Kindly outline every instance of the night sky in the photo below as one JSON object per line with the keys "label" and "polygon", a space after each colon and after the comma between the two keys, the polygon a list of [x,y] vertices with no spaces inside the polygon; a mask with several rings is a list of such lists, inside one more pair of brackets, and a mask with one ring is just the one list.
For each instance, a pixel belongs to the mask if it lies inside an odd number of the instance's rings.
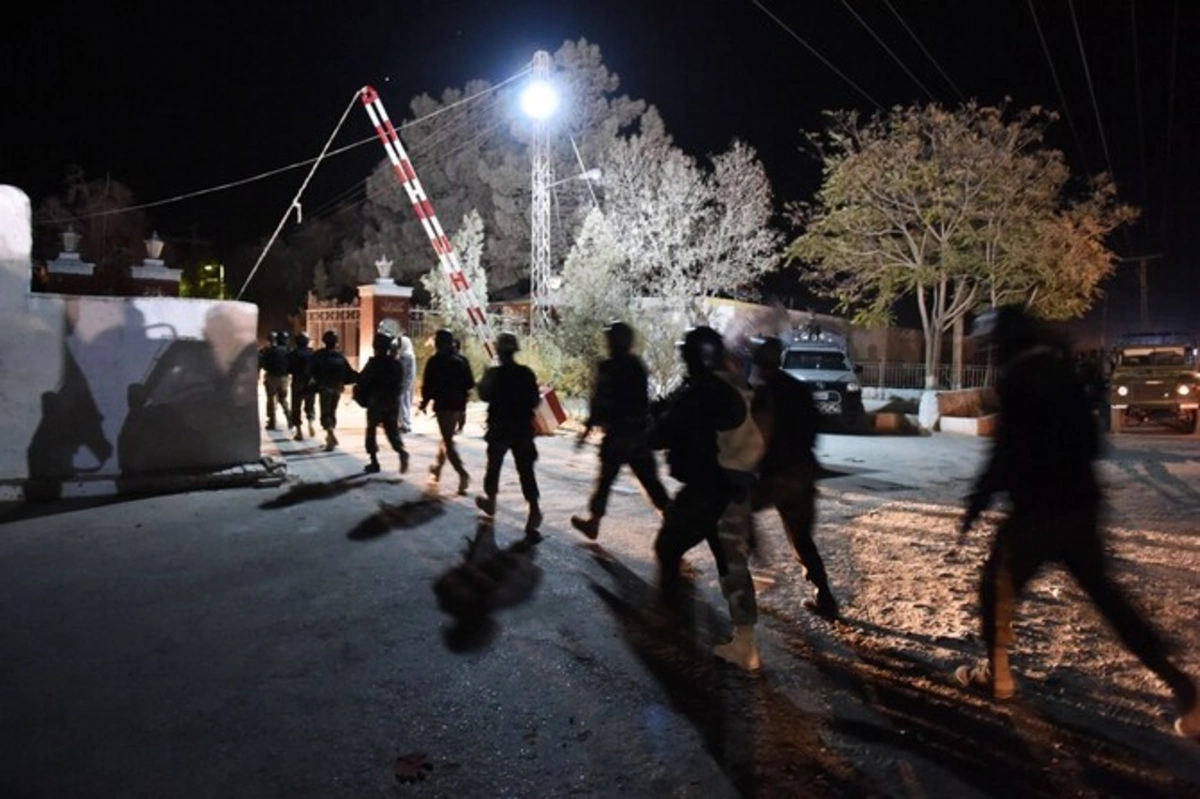
{"label": "night sky", "polygon": [[[404,116],[409,98],[479,77],[498,82],[520,70],[536,49],[556,50],[564,40],[585,37],[601,46],[607,66],[620,75],[624,92],[657,104],[678,144],[696,156],[723,149],[737,135],[759,149],[780,201],[811,198],[820,173],[816,164],[798,149],[801,129],[816,128],[823,109],[855,107],[866,111],[919,99],[955,103],[960,95],[995,104],[1008,95],[1016,106],[1063,108],[1027,0],[761,0],[763,4],[863,91],[856,90],[749,0],[659,0],[455,2],[347,2],[302,12],[305,3],[128,3],[25,3],[6,39],[5,112],[0,119],[0,182],[16,184],[37,200],[59,189],[67,164],[78,163],[90,179],[108,174],[130,186],[140,202],[150,202],[244,178],[316,155],[358,87],[374,84],[394,117]],[[1142,222],[1110,242],[1121,255],[1162,254],[1150,267],[1150,310],[1153,327],[1200,329],[1194,252],[1200,243],[1200,204],[1193,190],[1200,175],[1196,97],[1200,4],[1173,0],[1032,0],[1076,133],[1063,117],[1049,135],[1079,174],[1112,169],[1124,199],[1144,209]],[[151,209],[150,218],[165,238],[199,235],[221,250],[269,235],[304,176],[303,168],[249,185]],[[361,181],[384,153],[368,145],[324,163],[304,199],[313,208]],[[1107,285],[1109,337],[1138,323],[1136,268],[1124,265]],[[335,146],[372,135],[365,113],[355,108]],[[1099,123],[1077,41],[1072,4],[1099,112]],[[853,14],[857,13],[897,56],[895,61]],[[1086,326],[1097,331],[1104,307],[1098,305]]]}

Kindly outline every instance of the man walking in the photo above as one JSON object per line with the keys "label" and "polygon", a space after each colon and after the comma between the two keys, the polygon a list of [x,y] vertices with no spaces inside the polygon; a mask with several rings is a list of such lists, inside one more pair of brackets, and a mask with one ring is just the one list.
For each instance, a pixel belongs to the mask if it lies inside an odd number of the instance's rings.
{"label": "man walking", "polygon": [[470,480],[453,439],[465,418],[468,396],[475,383],[468,360],[457,352],[451,330],[439,329],[434,336],[435,354],[426,362],[421,390],[422,398],[419,408],[423,413],[432,401],[440,437],[438,451],[434,462],[430,467],[431,482],[437,484],[444,464],[448,461],[459,477],[457,493],[461,496],[466,496]]}
{"label": "man walking", "polygon": [[646,443],[646,430],[648,407],[648,380],[645,366],[639,357],[633,353],[634,331],[627,323],[616,321],[607,326],[605,333],[610,357],[597,365],[597,375],[585,428],[579,436],[578,445],[582,444],[593,427],[600,426],[605,434],[600,446],[600,470],[595,489],[589,501],[589,517],[571,516],[572,525],[592,541],[598,537],[600,521],[606,511],[609,494],[622,466],[628,464],[654,506],[661,512],[666,508],[671,499],[657,475],[657,465]]}
{"label": "man walking", "polygon": [[737,377],[727,368],[725,346],[719,334],[708,326],[689,329],[679,349],[688,373],[682,386],[666,399],[650,426],[649,444],[652,449],[666,449],[671,476],[684,484],[666,509],[654,546],[659,565],[661,591],[666,604],[676,606],[682,597],[683,579],[679,568],[684,555],[700,541],[707,541],[716,561],[722,591],[728,603],[734,628],[734,640],[714,648],[715,655],[745,670],[754,672],[762,665],[753,632],[757,619],[756,594],[748,565],[749,545],[749,483],[763,453],[763,441],[751,415],[747,389],[740,388]]}
{"label": "man walking", "polygon": [[536,540],[543,517],[539,504],[539,492],[534,469],[537,453],[534,441],[533,419],[535,410],[541,399],[536,377],[529,367],[515,362],[515,355],[520,349],[515,334],[505,332],[498,335],[495,346],[500,365],[488,368],[481,379],[478,388],[480,398],[488,403],[487,430],[485,437],[487,444],[487,463],[484,481],[484,495],[476,497],[476,505],[488,516],[494,516],[501,467],[506,453],[512,452],[524,497],[529,507],[525,531],[528,537]]}
{"label": "man walking", "polygon": [[357,373],[337,348],[339,339],[334,331],[328,330],[322,335],[323,349],[314,354],[312,374],[318,397],[321,424],[326,433],[326,451],[332,451],[339,443],[334,432],[337,425],[337,408],[345,385],[354,383],[357,377]]}
{"label": "man walking", "polygon": [[767,449],[760,468],[760,478],[752,493],[752,506],[755,511],[775,507],[797,558],[815,589],[815,596],[804,603],[806,608],[827,619],[838,618],[838,606],[830,588],[824,564],[813,539],[818,465],[814,452],[818,420],[818,413],[810,391],[806,384],[787,375],[781,368],[783,345],[779,338],[767,337],[755,349],[752,356],[755,368],[753,414],[767,441]]}
{"label": "man walking", "polygon": [[397,356],[402,366],[404,374],[404,382],[401,387],[400,398],[400,420],[402,432],[408,433],[412,431],[412,412],[417,366],[414,347],[411,338],[402,334],[398,339],[398,352]]}
{"label": "man walking", "polygon": [[286,345],[286,334],[280,331],[274,331],[270,333],[267,346],[260,350],[259,365],[263,373],[263,383],[266,396],[266,410],[267,416],[266,429],[273,431],[278,429],[276,419],[277,409],[286,419],[289,415],[288,398],[288,351]]}
{"label": "man walking", "polygon": [[316,389],[312,381],[312,372],[314,352],[309,345],[309,338],[305,332],[299,332],[295,339],[295,347],[290,351],[288,370],[291,382],[291,404],[290,423],[296,430],[294,440],[303,441],[302,410],[308,424],[308,436],[315,436],[314,422],[315,416]]}
{"label": "man walking", "polygon": [[392,351],[393,339],[385,333],[376,333],[373,342],[373,355],[359,374],[355,391],[355,399],[366,408],[366,423],[365,448],[369,456],[369,463],[363,468],[366,473],[378,473],[381,469],[377,456],[378,449],[376,433],[377,427],[382,426],[387,440],[399,457],[399,470],[402,475],[408,471],[409,455],[404,446],[399,432],[400,394],[404,379],[402,363],[394,357]]}
{"label": "man walking", "polygon": [[995,699],[1007,699],[1016,692],[1007,649],[1014,640],[1012,622],[1016,602],[1023,588],[1046,563],[1059,562],[1071,573],[1127,647],[1170,688],[1181,711],[1174,728],[1181,736],[1200,737],[1200,703],[1195,682],[1168,659],[1164,642],[1110,578],[1100,523],[1101,492],[1091,462],[1099,456],[1099,434],[1083,389],[1073,371],[1069,351],[1019,306],[1006,306],[980,316],[974,334],[990,345],[999,371],[1000,423],[990,458],[977,479],[960,524],[960,538],[967,533],[996,492],[1007,491],[1012,509],[997,530],[983,573],[980,588],[982,631],[988,659],[977,666],[960,666],[954,675],[960,684],[984,686]]}

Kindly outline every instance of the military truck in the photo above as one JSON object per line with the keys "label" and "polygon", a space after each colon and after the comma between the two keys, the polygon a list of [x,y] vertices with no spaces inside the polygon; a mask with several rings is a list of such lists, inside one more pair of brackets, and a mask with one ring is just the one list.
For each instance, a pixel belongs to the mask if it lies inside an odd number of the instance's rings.
{"label": "military truck", "polygon": [[1200,374],[1197,367],[1197,349],[1195,336],[1176,332],[1129,334],[1121,337],[1112,357],[1112,370],[1109,381],[1110,430],[1116,434],[1127,427],[1152,420],[1179,427],[1189,433],[1197,431],[1197,412],[1200,407]]}
{"label": "military truck", "polygon": [[862,368],[851,363],[846,337],[824,330],[816,324],[810,324],[781,337],[785,346],[781,368],[790,377],[805,382],[811,390],[815,404],[827,426],[837,428],[857,428],[865,417],[859,374]]}

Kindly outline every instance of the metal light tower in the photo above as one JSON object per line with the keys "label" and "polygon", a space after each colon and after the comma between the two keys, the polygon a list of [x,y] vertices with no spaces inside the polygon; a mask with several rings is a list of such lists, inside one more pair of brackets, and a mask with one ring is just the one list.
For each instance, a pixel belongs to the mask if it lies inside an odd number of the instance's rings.
{"label": "metal light tower", "polygon": [[550,53],[538,50],[533,57],[531,82],[522,95],[522,107],[533,122],[531,153],[532,161],[531,248],[531,279],[532,323],[534,327],[548,327],[550,318],[551,228],[550,187],[553,181],[549,140],[546,122],[557,106],[557,96],[549,81],[552,63]]}

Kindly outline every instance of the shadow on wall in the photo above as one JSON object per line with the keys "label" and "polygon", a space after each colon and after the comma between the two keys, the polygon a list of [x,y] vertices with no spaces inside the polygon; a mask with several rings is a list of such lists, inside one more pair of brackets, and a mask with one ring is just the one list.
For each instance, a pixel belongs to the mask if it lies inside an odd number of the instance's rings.
{"label": "shadow on wall", "polygon": [[[27,500],[43,501],[60,497],[63,482],[70,477],[100,471],[113,453],[114,447],[105,434],[102,423],[103,419],[88,382],[68,343],[73,333],[73,319],[78,315],[78,300],[68,300],[64,309],[62,341],[62,379],[59,387],[41,394],[41,417],[27,449],[28,477],[24,492]],[[77,455],[84,449],[91,453],[91,462],[77,463]]]}
{"label": "shadow on wall", "polygon": [[[43,501],[60,497],[64,482],[89,475],[119,473],[118,488],[134,488],[129,479],[147,475],[209,471],[258,459],[259,451],[256,393],[257,359],[253,335],[256,319],[254,308],[235,303],[213,303],[168,299],[68,298],[64,307],[62,376],[59,386],[42,394],[40,420],[28,445],[26,499]],[[147,313],[173,322],[147,320]]]}

